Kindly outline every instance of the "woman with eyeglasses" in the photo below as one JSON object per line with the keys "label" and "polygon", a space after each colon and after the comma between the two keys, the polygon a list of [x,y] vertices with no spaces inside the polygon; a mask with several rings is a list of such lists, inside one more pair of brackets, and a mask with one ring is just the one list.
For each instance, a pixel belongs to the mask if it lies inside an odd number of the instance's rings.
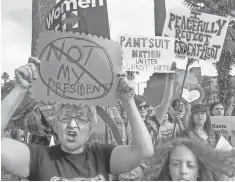
{"label": "woman with eyeglasses", "polygon": [[[136,107],[134,100],[135,91],[134,86],[129,83],[125,76],[120,76],[118,87],[119,98],[122,102],[127,113],[131,128],[133,141],[131,145],[116,145],[95,143],[91,145],[86,143],[97,122],[96,110],[94,106],[83,105],[55,104],[53,112],[54,119],[53,127],[58,135],[60,144],[49,147],[33,144],[27,144],[2,136],[1,143],[1,164],[3,169],[13,174],[22,178],[26,178],[33,181],[103,181],[108,180],[108,174],[121,174],[129,172],[139,166],[142,161],[150,158],[153,154],[153,147],[149,133]],[[38,78],[36,66],[40,66],[41,61],[34,57],[30,57],[28,64],[20,67],[15,70],[16,84],[12,90],[2,101],[2,107],[1,124],[2,134],[12,116],[21,103],[24,99],[32,82]]]}
{"label": "woman with eyeglasses", "polygon": [[154,144],[158,143],[157,142],[158,127],[156,123],[155,121],[154,123],[154,120],[148,118],[147,116],[147,112],[149,105],[148,105],[145,97],[140,95],[135,95],[134,97],[135,103],[139,112],[139,113],[147,128],[151,136],[153,143]]}
{"label": "woman with eyeglasses", "polygon": [[147,116],[146,116],[148,119],[152,119],[155,114],[155,109],[152,105],[148,105],[150,106],[147,108]]}

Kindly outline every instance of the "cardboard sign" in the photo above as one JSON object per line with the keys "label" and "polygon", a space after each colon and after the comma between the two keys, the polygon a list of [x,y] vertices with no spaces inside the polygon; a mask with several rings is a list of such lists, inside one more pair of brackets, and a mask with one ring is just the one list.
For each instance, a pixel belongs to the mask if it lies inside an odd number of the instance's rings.
{"label": "cardboard sign", "polygon": [[235,147],[235,117],[233,116],[211,116],[211,119],[212,127],[216,130],[227,139],[230,144],[234,147]]}
{"label": "cardboard sign", "polygon": [[139,36],[124,34],[125,35],[121,35],[119,40],[122,47],[123,53],[123,61],[124,69],[127,71],[136,71],[141,72],[143,71],[148,72],[152,72],[152,73],[156,72],[160,73],[173,72],[171,69],[171,65],[174,61],[175,60],[174,49],[174,40],[173,38],[161,37],[153,37]]}
{"label": "cardboard sign", "polygon": [[46,30],[61,31],[69,31],[90,34],[100,36],[107,38],[110,38],[109,26],[107,6],[106,0],[89,0],[83,1],[85,0],[60,0],[53,8],[48,14],[46,18],[45,17],[45,22]]}
{"label": "cardboard sign", "polygon": [[117,87],[119,79],[116,75],[121,72],[121,48],[119,44],[107,39],[100,37],[76,33],[46,32],[39,37],[37,45],[37,50],[36,55],[41,61],[40,67],[37,68],[39,77],[32,85],[31,91],[32,97],[39,101],[49,102],[54,102],[74,104],[86,104],[112,106],[116,104]]}
{"label": "cardboard sign", "polygon": [[184,10],[174,9],[167,12],[167,13],[163,31],[163,36],[175,37],[175,53],[180,56],[185,57],[193,58],[199,60],[203,60],[213,62],[219,61],[225,38],[229,22],[229,19],[224,17],[203,13],[198,12],[189,10]]}
{"label": "cardboard sign", "polygon": [[[182,96],[183,101],[187,101],[185,102],[188,103],[192,104],[192,105],[201,103],[204,97],[205,97],[205,93],[202,87],[198,84],[190,84],[188,83],[184,85]],[[176,92],[178,96],[180,96],[181,88],[182,88],[182,84],[179,83],[177,87],[176,88]]]}

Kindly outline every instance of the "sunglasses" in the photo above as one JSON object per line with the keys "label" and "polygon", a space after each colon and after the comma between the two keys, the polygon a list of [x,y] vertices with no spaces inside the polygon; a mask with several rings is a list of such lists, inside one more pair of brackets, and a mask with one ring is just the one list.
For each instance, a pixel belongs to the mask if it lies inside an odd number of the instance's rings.
{"label": "sunglasses", "polygon": [[140,110],[143,109],[147,109],[148,107],[148,105],[141,105],[139,106],[136,107]]}
{"label": "sunglasses", "polygon": [[67,124],[71,122],[73,118],[75,120],[77,124],[85,125],[86,124],[91,121],[88,117],[82,115],[78,115],[74,117],[70,115],[60,115],[59,118],[58,118],[61,123],[65,123]]}

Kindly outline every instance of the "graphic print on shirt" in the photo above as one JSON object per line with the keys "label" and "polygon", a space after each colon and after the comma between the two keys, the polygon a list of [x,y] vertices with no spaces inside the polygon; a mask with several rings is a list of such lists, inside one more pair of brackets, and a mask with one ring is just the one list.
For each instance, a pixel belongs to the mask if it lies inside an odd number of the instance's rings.
{"label": "graphic print on shirt", "polygon": [[162,136],[162,140],[165,142],[169,140],[170,139],[172,139],[173,131],[172,129],[169,129],[161,131]]}
{"label": "graphic print on shirt", "polygon": [[101,174],[97,176],[92,178],[86,178],[78,177],[71,179],[67,179],[63,177],[52,177],[50,181],[105,181],[105,179],[103,175]]}

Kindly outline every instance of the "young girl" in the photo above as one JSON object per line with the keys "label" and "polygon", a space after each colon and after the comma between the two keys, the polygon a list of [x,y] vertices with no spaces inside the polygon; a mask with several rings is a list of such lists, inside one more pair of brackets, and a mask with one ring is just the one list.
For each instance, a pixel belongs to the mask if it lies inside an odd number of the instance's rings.
{"label": "young girl", "polygon": [[234,180],[235,166],[235,151],[225,152],[220,152],[215,150],[211,147],[207,146],[202,143],[195,140],[189,139],[181,139],[177,138],[179,139],[171,140],[165,143],[160,143],[155,149],[155,153],[153,157],[150,161],[150,165],[148,169],[145,173],[146,180],[157,181],[208,181],[221,180],[220,176],[227,176],[226,180]]}

